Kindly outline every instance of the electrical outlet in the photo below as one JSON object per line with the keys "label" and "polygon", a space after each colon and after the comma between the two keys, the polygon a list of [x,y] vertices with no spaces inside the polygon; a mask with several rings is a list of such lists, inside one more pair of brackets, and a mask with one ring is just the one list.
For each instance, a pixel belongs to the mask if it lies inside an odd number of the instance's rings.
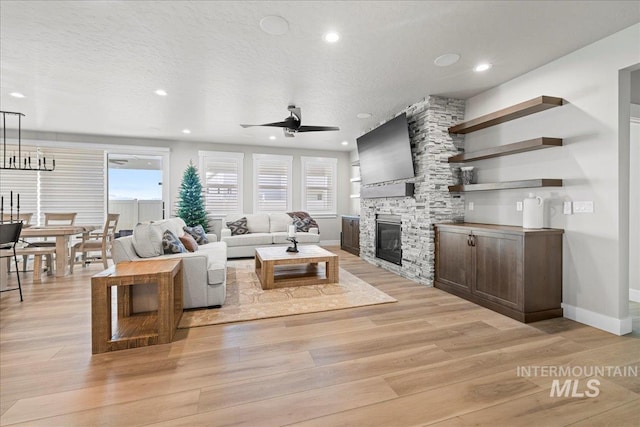
{"label": "electrical outlet", "polygon": [[519,211],[523,211],[523,203],[522,201],[518,201],[516,204],[516,210]]}
{"label": "electrical outlet", "polygon": [[582,201],[578,202],[573,202],[573,212],[576,213],[593,213],[594,211],[594,205],[593,201]]}
{"label": "electrical outlet", "polygon": [[571,215],[572,213],[572,202],[568,201],[565,201],[563,205],[563,213],[566,215]]}
{"label": "electrical outlet", "polygon": [[474,209],[474,202],[469,202],[468,205],[468,210],[473,211]]}

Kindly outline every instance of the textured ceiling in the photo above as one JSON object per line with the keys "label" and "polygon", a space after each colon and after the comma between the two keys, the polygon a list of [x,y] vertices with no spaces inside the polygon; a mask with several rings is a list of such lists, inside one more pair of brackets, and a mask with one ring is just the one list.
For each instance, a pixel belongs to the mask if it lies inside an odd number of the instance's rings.
{"label": "textured ceiling", "polygon": [[[353,150],[355,138],[409,105],[431,94],[467,98],[640,21],[639,2],[453,1],[232,2],[146,1],[110,2],[89,1],[1,1],[0,10],[1,110],[25,112],[24,128],[34,130],[337,150]],[[289,102],[302,107],[303,124],[339,126],[342,131],[299,134],[286,140],[279,129],[259,128],[242,129],[238,124],[280,121],[286,117]],[[258,28],[261,17],[279,14],[289,22],[289,33],[279,36],[267,35]],[[443,69],[432,64],[437,56],[450,52],[461,54],[461,61]],[[481,60],[494,63],[493,69],[481,75],[470,70]],[[326,44],[321,36],[330,29],[342,34],[337,44]],[[371,112],[374,117],[364,120],[355,118],[358,112]],[[153,94],[159,87],[169,92],[165,98]],[[11,91],[25,94],[23,100],[8,96]],[[185,127],[193,131],[189,136],[180,133]]]}

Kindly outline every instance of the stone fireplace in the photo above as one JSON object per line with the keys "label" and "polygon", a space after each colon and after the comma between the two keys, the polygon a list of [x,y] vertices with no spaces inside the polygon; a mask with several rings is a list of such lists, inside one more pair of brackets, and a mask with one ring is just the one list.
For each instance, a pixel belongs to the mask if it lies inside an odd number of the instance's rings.
{"label": "stone fireplace", "polygon": [[402,265],[402,244],[401,217],[397,215],[376,214],[376,258],[382,259],[397,265]]}
{"label": "stone fireplace", "polygon": [[[464,198],[459,194],[449,194],[448,187],[456,182],[447,159],[463,150],[463,135],[449,135],[448,128],[464,119],[464,100],[430,96],[399,113],[406,112],[409,123],[409,131],[415,174],[415,178],[374,185],[374,186],[403,183],[414,183],[414,197],[390,197],[362,198],[360,202],[360,255],[365,260],[422,284],[432,286],[434,278],[434,233],[432,224],[440,222],[456,222],[464,220]],[[392,217],[399,240],[396,246],[392,224],[383,224],[382,231],[378,225],[380,219],[388,219]],[[391,242],[389,247],[377,248],[380,237]]]}

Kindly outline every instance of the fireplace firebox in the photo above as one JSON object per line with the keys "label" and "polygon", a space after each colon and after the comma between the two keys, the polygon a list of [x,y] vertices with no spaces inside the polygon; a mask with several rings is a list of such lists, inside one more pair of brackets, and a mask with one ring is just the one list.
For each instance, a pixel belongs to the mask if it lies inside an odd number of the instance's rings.
{"label": "fireplace firebox", "polygon": [[401,225],[401,217],[396,215],[376,214],[376,257],[398,265],[402,265]]}

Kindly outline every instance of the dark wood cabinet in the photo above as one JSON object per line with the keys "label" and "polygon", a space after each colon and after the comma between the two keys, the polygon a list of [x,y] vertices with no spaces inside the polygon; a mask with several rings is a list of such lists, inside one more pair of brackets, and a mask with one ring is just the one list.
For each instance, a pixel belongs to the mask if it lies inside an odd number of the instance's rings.
{"label": "dark wood cabinet", "polygon": [[466,223],[462,224],[436,224],[436,287],[523,322],[530,322],[562,316],[562,230],[552,229],[530,230],[519,227]]}
{"label": "dark wood cabinet", "polygon": [[360,239],[359,216],[342,216],[341,241],[341,249],[359,256],[360,248]]}

